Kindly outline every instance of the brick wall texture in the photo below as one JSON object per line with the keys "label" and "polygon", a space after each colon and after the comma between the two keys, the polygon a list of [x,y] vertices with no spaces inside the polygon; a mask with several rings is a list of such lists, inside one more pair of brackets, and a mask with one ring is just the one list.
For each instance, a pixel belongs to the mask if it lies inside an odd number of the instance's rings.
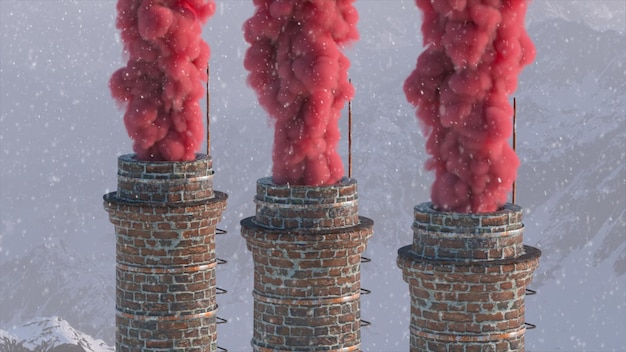
{"label": "brick wall texture", "polygon": [[402,270],[404,279],[409,285],[411,300],[410,351],[482,352],[487,351],[524,351],[524,337],[525,331],[524,308],[525,291],[539,262],[540,253],[538,249],[523,245],[522,209],[518,205],[507,204],[499,212],[476,214],[447,213],[435,211],[430,202],[415,206],[413,228],[413,244],[399,249],[397,263]]}
{"label": "brick wall texture", "polygon": [[254,351],[360,351],[360,256],[373,232],[373,223],[370,219],[358,216],[358,198],[355,180],[345,178],[336,185],[318,187],[278,185],[272,183],[270,178],[263,178],[257,181],[256,216],[241,220],[242,233],[253,256],[254,266],[254,315],[252,347]]}
{"label": "brick wall texture", "polygon": [[125,155],[118,158],[118,190],[104,196],[104,205],[115,228],[116,238],[116,352],[137,351],[217,351],[216,321],[215,230],[226,204],[227,195],[212,189],[213,170],[210,157],[200,154],[194,162],[148,162],[136,160],[133,155]]}

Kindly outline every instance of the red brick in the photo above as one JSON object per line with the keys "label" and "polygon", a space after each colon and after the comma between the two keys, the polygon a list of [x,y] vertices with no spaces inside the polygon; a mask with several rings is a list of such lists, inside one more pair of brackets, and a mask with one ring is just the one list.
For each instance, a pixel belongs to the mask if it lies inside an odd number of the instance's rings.
{"label": "red brick", "polygon": [[[538,251],[531,251],[533,258],[516,257],[522,255],[522,242],[521,208],[507,204],[502,211],[491,214],[451,214],[434,212],[431,205],[415,206],[415,215],[413,244],[400,249],[397,262],[401,269],[404,280],[409,284],[411,296],[411,325],[428,329],[429,334],[421,335],[420,329],[411,330],[411,351],[482,351],[486,349],[506,351],[524,351],[523,336],[496,343],[490,339],[491,334],[515,330],[524,323],[523,302],[525,288],[538,262]],[[432,337],[438,326],[444,322],[448,324],[442,332],[442,341],[447,339],[451,331],[462,333],[455,342],[440,342]],[[424,292],[433,292],[429,299]],[[506,256],[510,262],[499,261]],[[431,330],[426,327],[431,323]]]}
{"label": "red brick", "polygon": [[[257,207],[256,222],[272,230],[266,231],[248,219],[242,220],[242,234],[247,241],[247,248],[252,251],[255,267],[255,303],[267,295],[274,298],[283,297],[284,304],[264,302],[263,306],[272,305],[275,315],[284,317],[284,325],[290,327],[288,336],[286,329],[274,329],[276,334],[281,333],[281,339],[269,332],[260,312],[255,309],[254,336],[263,346],[281,350],[310,345],[325,346],[331,349],[340,349],[359,344],[351,341],[360,337],[358,294],[360,285],[360,254],[365,248],[365,243],[372,233],[371,225],[367,224],[356,232],[348,227],[340,231],[335,230],[331,233],[313,228],[327,227],[342,227],[358,221],[356,202],[343,205],[344,199],[335,199],[339,193],[335,190],[323,190],[318,187],[310,190],[305,187],[292,187],[289,195],[283,194],[282,199],[266,197],[261,193],[272,194],[274,186],[262,180],[257,181]],[[282,208],[279,214],[271,215],[272,201],[284,204],[301,204],[306,201],[311,204],[304,212],[302,208]],[[306,234],[293,234],[286,230],[272,228],[274,223],[303,230]],[[283,284],[271,286],[268,282],[279,278]],[[273,253],[264,248],[276,248],[279,253]],[[319,300],[318,304],[310,306],[311,299]],[[335,204],[336,208],[328,209],[325,204]],[[331,216],[333,221],[319,220]],[[264,214],[270,214],[271,219],[263,218]]]}

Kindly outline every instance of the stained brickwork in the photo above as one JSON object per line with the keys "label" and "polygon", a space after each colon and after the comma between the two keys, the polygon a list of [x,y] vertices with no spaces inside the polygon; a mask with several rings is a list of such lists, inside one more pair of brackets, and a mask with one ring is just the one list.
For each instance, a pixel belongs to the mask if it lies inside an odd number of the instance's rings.
{"label": "stained brickwork", "polygon": [[337,185],[318,187],[309,187],[282,185],[275,185],[268,176],[257,181],[257,194],[254,200],[256,204],[256,214],[253,221],[262,227],[276,229],[297,229],[318,230],[350,227],[359,223],[358,208],[358,195],[356,189],[356,180],[344,178]]}
{"label": "stained brickwork", "polygon": [[524,351],[524,336],[525,332],[524,309],[525,291],[539,262],[540,250],[522,245],[523,235],[522,210],[519,206],[508,204],[495,213],[469,214],[436,212],[429,202],[415,206],[415,211],[413,244],[399,249],[397,262],[403,273],[403,278],[409,285],[411,300],[410,346],[412,351]]}
{"label": "stained brickwork", "polygon": [[213,197],[213,178],[212,161],[210,157],[200,153],[195,161],[187,162],[138,162],[132,153],[118,157],[118,177],[117,198],[132,201],[153,202],[173,204],[205,200]]}
{"label": "stained brickwork", "polygon": [[104,205],[115,228],[116,240],[116,351],[217,351],[216,321],[215,230],[226,204],[227,195],[212,189],[211,158],[203,155],[190,162],[150,162],[138,161],[131,155],[123,155],[118,160],[118,191],[104,195]]}
{"label": "stained brickwork", "polygon": [[247,241],[248,248],[252,253],[255,267],[254,278],[254,317],[252,346],[254,351],[360,351],[360,256],[373,232],[373,223],[370,219],[358,216],[358,202],[356,181],[345,178],[336,185],[318,187],[278,185],[273,184],[269,178],[258,179],[255,201],[257,205],[256,216],[242,220],[242,235]]}

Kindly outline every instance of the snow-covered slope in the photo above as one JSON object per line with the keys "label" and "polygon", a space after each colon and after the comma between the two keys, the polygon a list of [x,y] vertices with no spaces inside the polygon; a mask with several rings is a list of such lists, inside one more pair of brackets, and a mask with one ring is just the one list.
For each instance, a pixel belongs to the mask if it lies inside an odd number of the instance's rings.
{"label": "snow-covered slope", "polygon": [[3,283],[0,315],[2,323],[0,327],[6,328],[18,325],[35,317],[42,316],[58,316],[68,321],[75,327],[90,334],[109,341],[113,340],[114,324],[115,274],[114,267],[115,263],[114,254],[89,257],[75,252],[61,243],[56,246],[41,246],[33,248],[28,254],[3,264],[2,271]]}
{"label": "snow-covered slope", "polygon": [[[119,66],[120,48],[113,25],[114,2],[84,2],[1,1],[2,41],[0,120],[2,151],[0,214],[0,260],[2,279],[0,286],[0,328],[12,333],[12,328],[39,316],[59,316],[82,331],[114,345],[114,230],[102,208],[101,195],[116,187],[116,155],[131,150],[121,119],[105,87],[109,75]],[[589,9],[590,1],[533,1],[529,31],[538,49],[537,60],[522,73],[518,94],[518,152],[522,160],[518,181],[518,202],[526,209],[525,243],[542,248],[543,255],[532,286],[540,292],[527,298],[527,320],[539,327],[526,333],[528,351],[622,351],[626,343],[626,103],[626,39],[619,20],[609,21],[624,14],[622,1],[605,1]],[[411,242],[412,207],[426,200],[433,175],[423,171],[424,143],[411,107],[406,101],[401,87],[420,51],[419,14],[412,0],[359,1],[361,40],[347,52],[352,62],[351,77],[358,90],[354,102],[354,177],[358,180],[361,214],[375,220],[375,233],[365,254],[374,260],[362,266],[362,284],[373,292],[362,297],[362,318],[374,323],[362,331],[362,349],[374,351],[406,351],[408,347],[409,291],[395,265],[396,249]],[[271,129],[246,84],[241,58],[245,49],[239,26],[253,11],[249,1],[218,2],[218,11],[205,30],[205,38],[212,44],[212,154],[216,170],[215,189],[229,193],[229,205],[219,226],[230,233],[217,239],[218,255],[230,262],[217,268],[218,285],[230,291],[218,297],[219,315],[230,322],[218,327],[219,344],[233,351],[248,350],[252,327],[252,260],[239,233],[239,220],[255,213],[253,199],[256,179],[270,174]],[[57,40],[40,35],[51,30]],[[348,160],[345,144],[340,151]]]}
{"label": "snow-covered slope", "polygon": [[537,245],[544,252],[533,284],[540,293],[527,299],[527,320],[537,324],[538,328],[528,334],[527,345],[530,350],[623,350],[626,343],[626,226],[626,37],[614,31],[596,31],[583,24],[565,20],[553,20],[531,26],[539,54],[532,67],[523,74],[518,95],[518,150],[522,163],[518,179],[518,200],[527,210],[525,237],[529,243]]}
{"label": "snow-covered slope", "polygon": [[609,30],[619,31],[622,34],[626,34],[626,2],[619,0],[602,0],[598,1],[580,0],[542,0],[531,2],[531,10],[528,17],[531,22],[538,21],[544,21],[554,19],[560,19],[584,24],[594,29],[602,31]]}
{"label": "snow-covered slope", "polygon": [[75,329],[66,321],[58,317],[51,317],[49,318],[36,318],[20,326],[14,327],[8,331],[0,330],[0,350],[10,350],[9,346],[20,346],[33,351],[35,350],[51,352],[110,352],[115,350],[101,340],[95,339],[84,333]]}
{"label": "snow-covered slope", "polygon": [[[527,87],[518,94],[518,147],[518,153],[523,161],[518,183],[520,190],[520,203],[525,205],[534,224],[542,235],[535,237],[540,246],[552,249],[557,263],[575,249],[597,241],[593,263],[615,258],[614,273],[622,276],[626,270],[624,240],[626,150],[626,37],[613,32],[596,32],[581,24],[557,20],[535,26],[537,35],[541,39],[538,50],[545,53],[538,58],[533,69],[523,75],[522,86]],[[550,258],[544,258],[544,266],[550,263]]]}

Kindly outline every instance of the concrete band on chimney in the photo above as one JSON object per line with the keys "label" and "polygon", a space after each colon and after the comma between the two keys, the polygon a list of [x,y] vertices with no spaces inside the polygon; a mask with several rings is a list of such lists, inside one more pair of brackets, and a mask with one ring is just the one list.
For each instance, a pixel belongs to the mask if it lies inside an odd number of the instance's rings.
{"label": "concrete band on chimney", "polygon": [[397,263],[402,270],[404,279],[409,285],[411,300],[410,351],[524,351],[525,322],[524,317],[526,289],[538,264],[541,253],[538,249],[523,245],[522,207],[508,203],[499,211],[491,213],[467,214],[439,212],[434,210],[431,203],[423,203],[415,207],[413,244],[399,249]]}
{"label": "concrete band on chimney", "polygon": [[252,252],[254,264],[254,318],[252,346],[254,351],[360,351],[360,257],[373,233],[373,220],[358,216],[358,201],[356,180],[345,178],[335,185],[323,186],[294,186],[273,184],[270,177],[257,180],[256,216],[241,220],[242,235],[247,241],[247,247]]}
{"label": "concrete band on chimney", "polygon": [[132,155],[124,155],[118,158],[118,191],[104,195],[104,206],[116,230],[116,352],[134,351],[217,351],[216,317],[215,230],[226,204],[227,195],[212,189],[213,170],[210,157],[200,154],[195,161],[183,162],[139,161]]}

